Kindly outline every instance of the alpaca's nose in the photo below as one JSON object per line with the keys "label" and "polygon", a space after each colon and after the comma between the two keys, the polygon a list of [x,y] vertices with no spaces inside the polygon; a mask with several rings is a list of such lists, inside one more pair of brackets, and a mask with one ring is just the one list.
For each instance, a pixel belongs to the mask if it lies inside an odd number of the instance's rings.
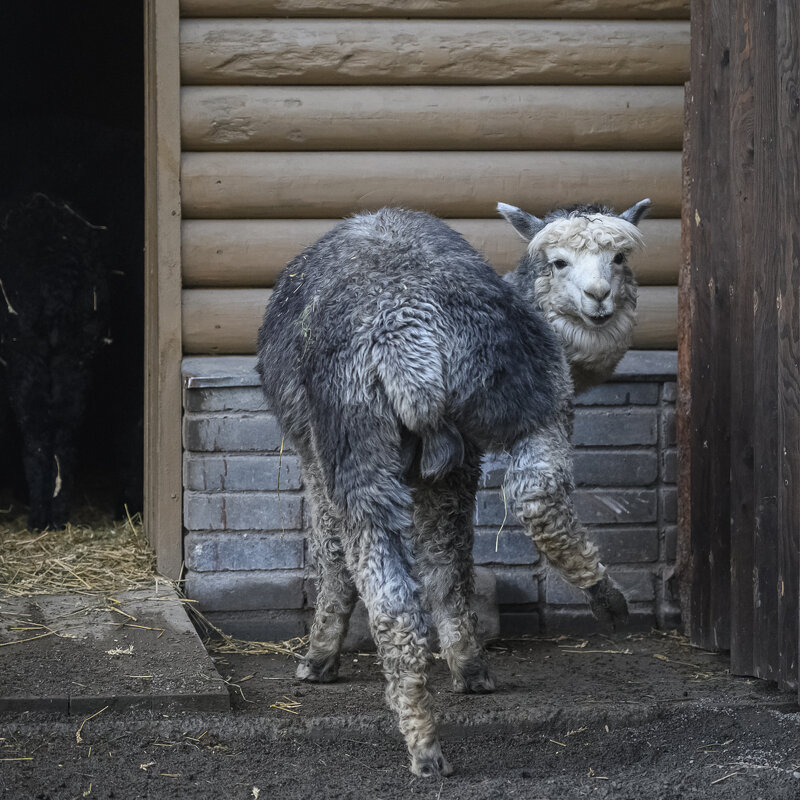
{"label": "alpaca's nose", "polygon": [[601,303],[609,297],[611,291],[608,283],[604,281],[604,282],[592,285],[584,289],[584,294],[596,302]]}

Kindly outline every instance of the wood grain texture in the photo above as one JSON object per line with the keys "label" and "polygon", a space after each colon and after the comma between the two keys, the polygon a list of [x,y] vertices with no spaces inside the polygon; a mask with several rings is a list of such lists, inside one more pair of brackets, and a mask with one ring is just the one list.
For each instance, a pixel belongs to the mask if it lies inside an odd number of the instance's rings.
{"label": "wood grain texture", "polygon": [[184,87],[181,100],[183,150],[521,150],[552,149],[681,150],[683,87],[408,87],[202,87]]}
{"label": "wood grain texture", "polygon": [[479,20],[416,21],[356,20],[195,20],[184,20],[181,26],[181,72],[183,84],[269,85],[290,84],[348,85],[412,84],[681,84],[687,79],[689,26],[682,21],[512,21]]}
{"label": "wood grain texture", "polygon": [[144,528],[156,552],[158,571],[174,579],[179,579],[182,563],[182,468],[180,375],[181,371],[181,335],[180,192],[179,175],[180,153],[178,56],[178,0],[147,0],[145,5],[146,23],[146,112],[145,159],[146,163],[145,256],[146,336],[144,422]]}
{"label": "wood grain texture", "polygon": [[[183,222],[182,236],[183,287],[271,287],[280,271],[291,259],[335,225],[337,220],[192,220]],[[647,247],[630,260],[640,285],[668,285],[677,283],[680,240],[680,224],[678,220],[645,220],[641,225]],[[481,252],[498,272],[503,273],[515,268],[525,249],[525,243],[504,220],[452,219],[447,222]]]}
{"label": "wood grain texture", "polygon": [[730,142],[733,239],[735,266],[728,279],[728,290],[731,300],[730,350],[731,385],[730,410],[731,490],[731,669],[734,674],[749,675],[753,673],[753,521],[754,507],[753,486],[754,476],[752,419],[754,411],[754,356],[752,238],[758,211],[754,207],[754,166],[753,25],[751,0],[736,0],[731,6],[731,71]]}
{"label": "wood grain texture", "polygon": [[[255,352],[257,331],[261,323],[265,305],[271,293],[269,289],[184,289],[182,319],[184,352],[188,354],[251,354]],[[639,320],[634,339],[634,346],[643,349],[675,348],[677,297],[677,290],[673,287],[647,287],[640,289],[639,308]]]}
{"label": "wood grain texture", "polygon": [[[730,642],[730,511],[729,489],[730,465],[729,431],[730,361],[729,283],[727,270],[731,269],[730,201],[728,177],[729,153],[729,29],[726,3],[705,3],[698,0],[692,3],[692,95],[688,165],[692,177],[689,190],[691,237],[691,343],[690,358],[691,402],[690,457],[691,487],[691,582],[690,637],[695,644],[708,649],[727,649]],[[714,165],[713,178],[709,175],[709,163]]]}
{"label": "wood grain texture", "polygon": [[285,154],[245,153],[186,153],[182,162],[183,213],[186,218],[336,218],[361,210],[375,210],[386,205],[422,208],[442,217],[480,217],[492,214],[498,201],[511,203],[538,214],[563,203],[599,200],[617,208],[625,208],[644,197],[652,198],[654,216],[675,218],[680,214],[681,177],[679,153],[666,152],[636,153],[605,152],[602,156],[587,152],[535,152],[531,153],[427,152],[413,153],[291,153]]}
{"label": "wood grain texture", "polygon": [[794,0],[778,0],[776,10],[776,52],[778,89],[777,116],[777,162],[778,190],[775,223],[779,235],[777,312],[778,380],[778,568],[777,583],[779,604],[778,623],[778,681],[783,688],[797,691],[800,686],[798,650],[800,646],[800,288],[800,122],[800,9]]}
{"label": "wood grain texture", "polygon": [[779,257],[776,225],[778,170],[776,147],[777,121],[776,9],[775,0],[763,0],[755,6],[753,15],[753,90],[756,103],[754,114],[754,205],[758,210],[758,224],[754,226],[751,257],[754,270],[753,346],[754,350],[754,412],[752,422],[754,449],[754,610],[753,631],[755,676],[776,681],[779,675],[778,632],[779,595],[778,586],[778,488],[779,472],[778,417],[777,265]]}
{"label": "wood grain texture", "polygon": [[649,0],[645,4],[638,0],[499,0],[488,6],[485,0],[338,0],[332,3],[321,0],[181,0],[181,14],[185,17],[394,17],[441,18],[540,18],[679,19],[689,19],[689,0]]}

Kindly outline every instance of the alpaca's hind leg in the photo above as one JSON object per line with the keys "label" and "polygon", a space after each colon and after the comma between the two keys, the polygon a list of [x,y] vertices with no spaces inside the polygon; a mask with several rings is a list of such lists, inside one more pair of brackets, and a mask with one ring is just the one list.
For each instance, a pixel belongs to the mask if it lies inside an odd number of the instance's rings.
{"label": "alpaca's hind leg", "polygon": [[416,586],[407,569],[404,555],[399,551],[396,532],[389,533],[373,526],[361,531],[348,555],[350,563],[360,565],[356,573],[359,591],[368,610],[371,631],[378,650],[387,684],[386,699],[396,714],[411,757],[411,769],[414,774],[425,777],[446,776],[452,774],[452,769],[443,755],[437,735],[427,683],[430,654],[424,617]]}
{"label": "alpaca's hind leg", "polygon": [[485,652],[476,635],[476,615],[469,609],[473,588],[473,514],[478,477],[480,473],[480,456],[468,451],[465,464],[437,482],[420,482],[414,490],[414,547],[416,563],[425,596],[426,605],[437,627],[441,648],[450,669],[455,692],[493,692],[495,682],[487,663]]}
{"label": "alpaca's hind leg", "polygon": [[341,540],[342,528],[342,518],[340,512],[328,498],[315,466],[304,462],[304,481],[306,488],[306,496],[311,505],[312,527],[311,550],[318,574],[316,607],[310,633],[309,649],[297,668],[296,674],[298,678],[313,682],[329,682],[335,680],[338,675],[341,648],[356,599],[356,588],[346,565],[344,548]]}

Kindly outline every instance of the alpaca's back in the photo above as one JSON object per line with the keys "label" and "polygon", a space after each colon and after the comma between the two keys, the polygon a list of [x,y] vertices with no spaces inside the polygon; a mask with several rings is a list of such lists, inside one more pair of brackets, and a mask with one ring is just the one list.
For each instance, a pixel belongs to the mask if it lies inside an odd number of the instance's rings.
{"label": "alpaca's back", "polygon": [[[423,439],[451,431],[482,449],[505,445],[552,418],[564,387],[563,358],[550,329],[533,309],[529,308],[462,237],[439,220],[424,213],[387,209],[346,220],[292,261],[279,278],[259,334],[259,367],[267,397],[289,436],[296,439],[312,432],[322,461],[337,470],[355,447],[383,455],[400,449],[400,438],[409,431]],[[350,426],[364,432],[366,441],[354,443]]]}

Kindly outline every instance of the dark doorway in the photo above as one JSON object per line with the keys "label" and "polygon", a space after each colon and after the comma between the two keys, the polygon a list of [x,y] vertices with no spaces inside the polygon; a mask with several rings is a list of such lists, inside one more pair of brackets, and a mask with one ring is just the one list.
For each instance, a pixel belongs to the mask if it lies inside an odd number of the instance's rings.
{"label": "dark doorway", "polygon": [[[101,344],[92,358],[91,375],[78,445],[73,508],[88,505],[107,512],[122,513],[124,502],[132,513],[142,508],[143,309],[143,123],[144,119],[143,8],[141,0],[84,0],[80,3],[63,3],[52,0],[28,0],[3,6],[0,55],[4,77],[4,121],[0,134],[3,156],[0,165],[0,199],[5,207],[34,192],[65,202],[87,221],[104,230],[99,247],[106,277],[108,310]],[[4,508],[27,504],[19,427],[6,399],[8,392],[0,371],[0,500]]]}

